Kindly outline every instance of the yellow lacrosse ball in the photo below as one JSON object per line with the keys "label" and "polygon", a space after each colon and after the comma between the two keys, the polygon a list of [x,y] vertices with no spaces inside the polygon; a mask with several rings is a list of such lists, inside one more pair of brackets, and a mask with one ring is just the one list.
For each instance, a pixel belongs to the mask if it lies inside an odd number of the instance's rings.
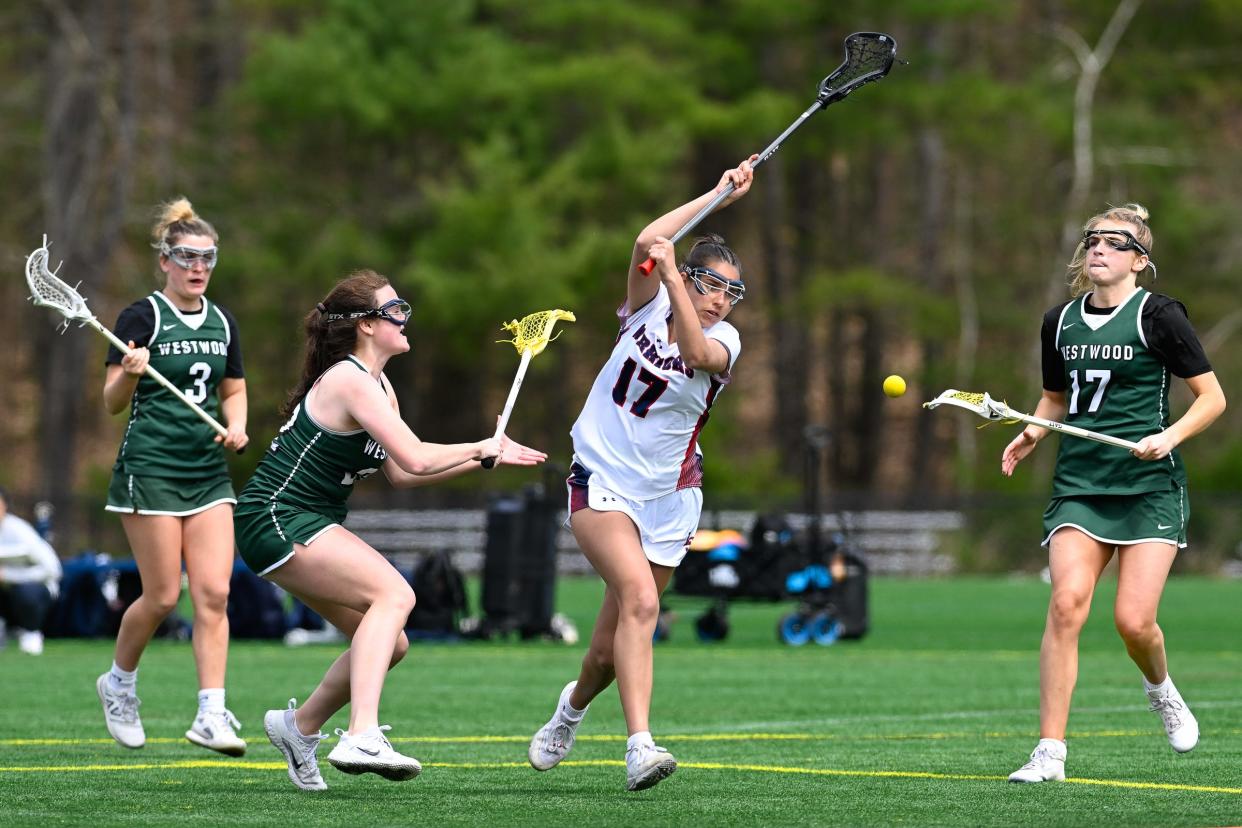
{"label": "yellow lacrosse ball", "polygon": [[895,398],[903,395],[906,391],[906,382],[901,376],[895,375],[890,375],[883,381],[883,391],[889,397]]}

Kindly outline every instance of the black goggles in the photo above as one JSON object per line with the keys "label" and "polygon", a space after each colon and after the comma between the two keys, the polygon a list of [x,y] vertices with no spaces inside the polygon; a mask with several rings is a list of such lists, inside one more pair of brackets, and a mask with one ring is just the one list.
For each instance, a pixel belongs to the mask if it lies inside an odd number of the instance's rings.
{"label": "black goggles", "polygon": [[1097,238],[1101,240],[1111,248],[1119,251],[1134,250],[1143,255],[1149,255],[1148,249],[1137,240],[1128,230],[1101,230],[1093,229],[1084,231],[1081,242],[1085,250],[1089,250],[1095,246]]}
{"label": "black goggles", "polygon": [[400,326],[406,326],[412,312],[412,306],[404,300],[397,298],[387,302],[378,308],[362,311],[344,313],[328,312],[321,304],[319,308],[327,322],[344,321],[349,321],[366,318],[379,318]]}
{"label": "black goggles", "polygon": [[697,267],[683,267],[682,271],[692,282],[699,293],[705,295],[723,292],[727,297],[731,306],[735,306],[744,296],[746,288],[742,280],[738,279],[730,279],[722,274],[708,267],[699,266]]}

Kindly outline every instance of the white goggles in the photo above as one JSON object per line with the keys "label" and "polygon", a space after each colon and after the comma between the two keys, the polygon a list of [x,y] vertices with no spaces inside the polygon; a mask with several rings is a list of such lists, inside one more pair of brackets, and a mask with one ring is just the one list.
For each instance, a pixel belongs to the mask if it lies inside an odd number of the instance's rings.
{"label": "white goggles", "polygon": [[202,265],[206,270],[211,270],[216,266],[218,258],[218,247],[199,248],[186,245],[169,246],[166,242],[161,244],[160,251],[177,265],[187,270],[191,270],[197,265]]}

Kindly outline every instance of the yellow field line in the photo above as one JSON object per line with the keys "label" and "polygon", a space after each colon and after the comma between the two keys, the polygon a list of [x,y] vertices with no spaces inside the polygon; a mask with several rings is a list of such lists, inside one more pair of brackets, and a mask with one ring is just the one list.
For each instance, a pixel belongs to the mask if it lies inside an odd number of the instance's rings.
{"label": "yellow field line", "polygon": [[[1006,781],[1006,776],[970,774],[956,774],[914,771],[880,771],[716,763],[681,763],[680,768],[780,774],[837,777],[920,779],[947,781]],[[223,768],[276,771],[286,769],[285,762],[265,762],[208,759],[150,763],[101,764],[52,766],[0,766],[0,773],[54,773]],[[1065,783],[1130,789],[1197,792],[1242,795],[1242,788],[1180,784],[1077,778],[1068,778]],[[425,763],[424,767],[450,769],[510,769],[527,768],[527,762],[471,762],[455,763],[445,762]],[[622,760],[567,760],[560,765],[574,767],[625,767]]]}
{"label": "yellow field line", "polygon": [[[671,734],[661,737],[666,742],[713,742],[776,741],[801,742],[842,740],[847,741],[905,741],[979,738],[996,739],[1030,738],[1035,736],[1034,731],[1006,732],[940,731],[936,732],[881,734],[828,734],[755,732],[684,734]],[[389,738],[392,743],[420,744],[527,744],[530,739],[530,735],[463,735],[459,736],[410,736]],[[60,738],[16,738],[0,739],[0,747],[113,745],[115,741],[107,737],[82,739]],[[1068,737],[1075,739],[1098,738],[1145,738],[1159,733],[1150,729],[1136,730],[1106,730],[1069,732]],[[621,734],[582,734],[577,737],[578,742],[619,743],[627,739]],[[146,744],[183,744],[185,739],[169,737],[150,737]],[[1219,735],[1242,735],[1242,728],[1212,731]]]}

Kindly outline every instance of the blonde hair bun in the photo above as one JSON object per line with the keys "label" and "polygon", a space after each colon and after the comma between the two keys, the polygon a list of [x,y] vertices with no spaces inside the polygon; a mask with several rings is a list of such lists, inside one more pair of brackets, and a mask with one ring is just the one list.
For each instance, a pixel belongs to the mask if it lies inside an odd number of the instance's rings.
{"label": "blonde hair bun", "polygon": [[1142,204],[1135,203],[1124,204],[1122,208],[1130,211],[1137,215],[1144,223],[1148,222],[1150,215],[1148,210]]}
{"label": "blonde hair bun", "polygon": [[170,243],[181,236],[195,234],[210,236],[214,241],[218,242],[218,235],[210,224],[198,216],[189,200],[182,195],[172,200],[160,204],[157,210],[157,220],[151,231],[154,246],[157,250],[165,243]]}

